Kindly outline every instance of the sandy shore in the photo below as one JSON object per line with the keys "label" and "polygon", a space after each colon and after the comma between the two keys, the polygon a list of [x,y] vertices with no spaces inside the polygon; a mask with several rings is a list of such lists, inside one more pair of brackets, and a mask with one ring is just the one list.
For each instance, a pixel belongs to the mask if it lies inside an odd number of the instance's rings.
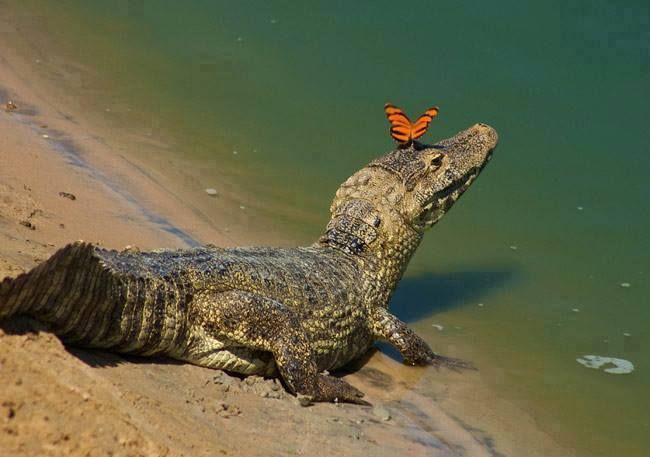
{"label": "sandy shore", "polygon": [[[220,455],[273,456],[300,455],[391,456],[398,455],[431,456],[571,455],[560,451],[516,408],[503,407],[516,418],[505,423],[479,407],[467,414],[474,422],[456,415],[469,403],[491,394],[476,388],[478,373],[444,373],[431,389],[431,369],[406,368],[380,353],[374,354],[345,379],[364,391],[373,407],[324,404],[303,408],[274,381],[257,378],[238,379],[215,371],[167,360],[137,358],[67,347],[26,319],[15,319],[0,325],[0,455],[33,456],[52,455],[197,456]],[[0,46],[0,279],[27,270],[65,244],[82,238],[118,250],[130,245],[143,249],[189,246],[208,242],[223,246],[267,242],[248,220],[230,216],[226,207],[218,225],[191,203],[206,196],[199,185],[167,170],[163,159],[146,163],[125,152],[114,131],[87,119],[83,112],[66,103],[54,87],[36,75],[34,58],[25,58],[32,50],[16,46]],[[9,23],[0,19],[0,37],[17,33]],[[18,108],[9,112],[2,108],[11,99]],[[510,439],[516,423],[518,439]],[[428,393],[417,393],[418,384]],[[490,433],[481,430],[489,423]]]}

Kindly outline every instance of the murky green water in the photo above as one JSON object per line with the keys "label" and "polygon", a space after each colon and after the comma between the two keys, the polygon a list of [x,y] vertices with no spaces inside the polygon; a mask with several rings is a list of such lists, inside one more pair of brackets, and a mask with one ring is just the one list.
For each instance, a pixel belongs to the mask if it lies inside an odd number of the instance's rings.
{"label": "murky green water", "polygon": [[[499,395],[529,411],[542,429],[581,456],[647,456],[650,430],[650,240],[648,105],[650,98],[650,11],[646,1],[444,2],[301,2],[101,0],[26,0],[23,11],[38,12],[60,44],[65,59],[75,59],[97,70],[83,77],[80,84],[102,87],[103,103],[128,103],[152,129],[174,137],[180,153],[206,165],[201,183],[229,175],[295,231],[294,238],[301,243],[316,238],[327,218],[327,209],[336,186],[354,170],[392,146],[381,107],[389,100],[415,115],[433,103],[442,108],[426,139],[432,142],[480,121],[497,127],[502,141],[489,168],[453,211],[427,236],[394,300],[395,310],[440,348],[460,348],[461,355],[475,360]],[[588,353],[632,360],[637,370],[628,375],[612,375],[580,366],[574,359]]]}

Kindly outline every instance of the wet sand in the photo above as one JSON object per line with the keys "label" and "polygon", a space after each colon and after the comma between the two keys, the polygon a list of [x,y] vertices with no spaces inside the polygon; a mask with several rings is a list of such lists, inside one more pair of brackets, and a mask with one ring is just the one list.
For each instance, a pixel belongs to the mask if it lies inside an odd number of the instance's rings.
{"label": "wet sand", "polygon": [[[67,347],[32,321],[18,318],[0,324],[0,448],[9,455],[188,455],[270,455],[429,456],[572,455],[561,451],[533,426],[515,406],[510,408],[515,420],[505,422],[478,408],[465,412],[471,423],[457,415],[473,396],[478,403],[489,393],[475,389],[480,373],[445,373],[439,376],[430,369],[408,368],[377,352],[345,378],[366,393],[373,407],[325,404],[303,408],[274,381],[257,378],[240,379],[212,370],[161,359],[144,359]],[[223,225],[212,222],[190,203],[192,198],[210,198],[185,183],[171,182],[163,161],[146,163],[116,148],[110,130],[87,121],[82,113],[65,104],[53,89],[32,75],[33,60],[23,58],[16,48],[2,47],[0,53],[0,109],[11,99],[18,109],[0,113],[0,277],[13,276],[34,266],[66,243],[82,238],[116,250],[135,245],[141,249],[183,247],[210,242],[221,246],[265,243],[246,221],[224,215]],[[536,450],[527,449],[532,441]]]}

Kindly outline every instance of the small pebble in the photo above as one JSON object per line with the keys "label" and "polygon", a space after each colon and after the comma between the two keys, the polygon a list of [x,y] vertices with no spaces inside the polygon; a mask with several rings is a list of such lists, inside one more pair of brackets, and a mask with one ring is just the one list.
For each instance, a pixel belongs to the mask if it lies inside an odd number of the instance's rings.
{"label": "small pebble", "polygon": [[76,196],[74,194],[67,192],[62,192],[64,191],[60,192],[59,191],[58,195],[64,198],[66,198],[73,201],[76,200]]}
{"label": "small pebble", "polygon": [[391,417],[390,411],[386,408],[381,406],[377,406],[373,408],[373,414],[377,417],[384,421],[388,421],[392,418]]}
{"label": "small pebble", "polygon": [[208,195],[213,196],[217,196],[218,194],[217,190],[213,188],[206,188],[205,191]]}
{"label": "small pebble", "polygon": [[631,287],[631,284],[627,282],[622,282],[621,284],[620,282],[620,287],[624,288],[628,288]]}
{"label": "small pebble", "polygon": [[238,153],[238,151],[234,150],[232,151],[233,155],[237,155]]}
{"label": "small pebble", "polygon": [[35,224],[34,226],[31,222],[24,220],[22,221],[19,222],[19,224],[24,226],[31,230],[35,230],[36,229]]}
{"label": "small pebble", "polygon": [[310,406],[312,403],[311,397],[305,395],[299,394],[295,397],[299,405],[305,407]]}
{"label": "small pebble", "polygon": [[49,138],[49,135],[45,134],[44,135],[43,133],[42,138],[47,139]]}
{"label": "small pebble", "polygon": [[245,206],[241,205],[240,204],[240,209],[243,210],[247,209],[246,208]]}
{"label": "small pebble", "polygon": [[16,110],[18,108],[13,101],[9,100],[5,105],[5,109],[8,113],[9,112]]}
{"label": "small pebble", "polygon": [[226,403],[221,402],[216,404],[215,410],[216,414],[224,418],[228,418],[241,415],[241,410],[236,406],[230,405]]}

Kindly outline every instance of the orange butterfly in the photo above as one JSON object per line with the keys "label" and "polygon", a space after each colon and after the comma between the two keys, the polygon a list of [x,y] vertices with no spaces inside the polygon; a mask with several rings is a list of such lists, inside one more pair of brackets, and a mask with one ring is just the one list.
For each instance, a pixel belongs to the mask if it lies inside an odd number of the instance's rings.
{"label": "orange butterfly", "polygon": [[429,125],[433,118],[437,116],[439,111],[439,107],[432,107],[428,109],[413,124],[402,110],[394,105],[390,104],[386,104],[384,110],[391,125],[390,132],[393,139],[402,145],[407,146],[425,134]]}

